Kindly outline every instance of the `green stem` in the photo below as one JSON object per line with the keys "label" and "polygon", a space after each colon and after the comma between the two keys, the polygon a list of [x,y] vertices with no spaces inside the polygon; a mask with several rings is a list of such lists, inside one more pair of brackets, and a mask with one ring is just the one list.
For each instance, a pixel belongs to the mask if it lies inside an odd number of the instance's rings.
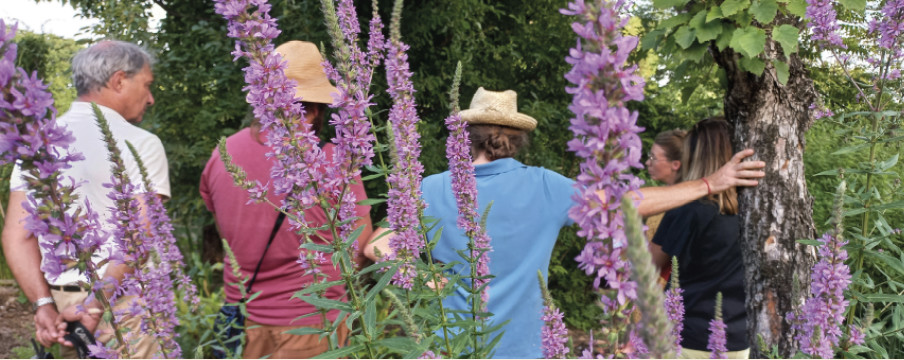
{"label": "green stem", "polygon": [[429,248],[429,241],[427,237],[427,232],[423,225],[423,221],[420,221],[421,227],[421,231],[425,244],[425,253],[427,257],[428,265],[430,270],[435,292],[440,310],[441,327],[443,331],[443,335],[446,348],[446,355],[453,358],[456,356],[452,352],[451,344],[449,339],[448,320],[443,303],[443,298],[441,295],[441,288],[435,263],[432,257],[432,253]]}

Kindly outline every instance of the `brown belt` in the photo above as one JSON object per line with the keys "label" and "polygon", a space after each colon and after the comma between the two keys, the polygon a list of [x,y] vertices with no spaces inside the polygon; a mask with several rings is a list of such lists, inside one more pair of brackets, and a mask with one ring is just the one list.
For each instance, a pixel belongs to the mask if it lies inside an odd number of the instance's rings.
{"label": "brown belt", "polygon": [[85,291],[79,286],[75,285],[50,285],[50,289],[53,290],[65,292],[81,292]]}

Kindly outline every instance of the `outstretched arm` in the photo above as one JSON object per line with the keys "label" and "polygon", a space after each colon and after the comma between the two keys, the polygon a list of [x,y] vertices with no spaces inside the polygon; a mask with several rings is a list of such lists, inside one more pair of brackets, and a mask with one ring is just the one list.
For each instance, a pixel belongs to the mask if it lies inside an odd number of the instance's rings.
{"label": "outstretched arm", "polygon": [[762,169],[766,166],[764,161],[741,161],[755,153],[752,149],[746,149],[737,153],[724,165],[718,171],[705,177],[710,185],[700,179],[692,180],[669,186],[655,187],[645,187],[630,195],[640,201],[637,208],[640,216],[649,216],[664,212],[681,206],[703,197],[710,193],[719,193],[732,187],[745,186],[754,186],[758,185],[757,179],[764,177],[765,173]]}

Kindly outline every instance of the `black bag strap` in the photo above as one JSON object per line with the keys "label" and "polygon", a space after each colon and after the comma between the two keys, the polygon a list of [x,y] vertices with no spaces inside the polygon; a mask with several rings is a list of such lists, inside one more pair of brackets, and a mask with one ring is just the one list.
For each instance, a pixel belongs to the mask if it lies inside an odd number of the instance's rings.
{"label": "black bag strap", "polygon": [[[252,276],[246,287],[246,297],[250,294],[251,288],[255,281],[263,261],[269,248],[278,232],[285,218],[285,213],[279,210],[278,215],[270,235],[268,242]],[[246,300],[243,296],[242,303]]]}

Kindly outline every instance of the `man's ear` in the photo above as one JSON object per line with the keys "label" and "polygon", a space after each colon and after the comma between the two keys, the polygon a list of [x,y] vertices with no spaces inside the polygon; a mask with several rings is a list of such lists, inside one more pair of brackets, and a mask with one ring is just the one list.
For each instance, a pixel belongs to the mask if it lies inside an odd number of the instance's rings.
{"label": "man's ear", "polygon": [[677,172],[681,167],[681,161],[675,160],[670,162],[670,166],[672,170]]}
{"label": "man's ear", "polygon": [[126,80],[127,76],[125,72],[120,70],[113,73],[107,83],[107,87],[112,90],[116,92],[120,92],[124,85],[124,80]]}

